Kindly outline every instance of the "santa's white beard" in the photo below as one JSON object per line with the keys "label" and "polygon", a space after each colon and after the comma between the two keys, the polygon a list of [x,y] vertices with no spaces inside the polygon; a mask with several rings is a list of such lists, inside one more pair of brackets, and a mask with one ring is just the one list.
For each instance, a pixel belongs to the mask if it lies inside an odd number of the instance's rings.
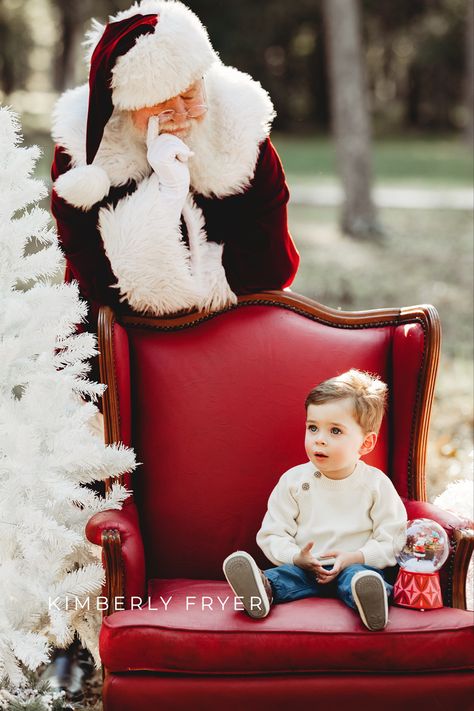
{"label": "santa's white beard", "polygon": [[[168,121],[160,125],[159,130],[159,135],[166,134],[175,135],[188,144],[188,140],[199,123],[196,120],[188,119],[183,122]],[[123,112],[123,119],[127,125],[127,130],[138,144],[142,147],[146,146],[147,130],[136,126],[133,120],[130,112]]]}
{"label": "santa's white beard", "polygon": [[185,141],[191,130],[192,123],[191,119],[181,123],[168,122],[160,124],[159,135],[167,133],[173,135],[177,135],[181,140]]}

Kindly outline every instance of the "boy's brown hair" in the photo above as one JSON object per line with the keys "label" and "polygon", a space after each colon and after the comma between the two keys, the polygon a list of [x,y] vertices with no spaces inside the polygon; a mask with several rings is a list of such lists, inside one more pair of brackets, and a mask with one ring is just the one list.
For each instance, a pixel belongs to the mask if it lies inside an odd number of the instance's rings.
{"label": "boy's brown hair", "polygon": [[323,404],[335,400],[351,398],[354,406],[354,417],[366,435],[370,432],[378,433],[382,420],[387,399],[387,386],[378,376],[355,369],[351,369],[345,373],[324,381],[311,390],[306,399],[305,404],[306,411],[309,405]]}

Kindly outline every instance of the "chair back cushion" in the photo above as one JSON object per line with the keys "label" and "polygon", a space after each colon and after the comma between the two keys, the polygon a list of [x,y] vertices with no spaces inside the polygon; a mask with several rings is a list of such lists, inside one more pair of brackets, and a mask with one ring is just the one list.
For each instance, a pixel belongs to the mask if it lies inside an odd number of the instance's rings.
{"label": "chair back cushion", "polygon": [[[144,319],[125,319],[123,328],[117,325],[115,339],[123,354],[125,330],[128,336],[129,356],[113,359],[120,390],[125,391],[122,369],[130,367],[130,402],[124,396],[120,423],[132,422],[131,438],[140,464],[132,480],[141,522],[150,577],[222,578],[222,560],[231,552],[240,548],[254,555],[261,566],[269,565],[254,541],[265,512],[269,495],[281,475],[292,466],[307,461],[304,449],[305,418],[304,401],[309,390],[317,383],[353,367],[379,374],[390,386],[393,382],[393,337],[400,328],[393,319],[373,319],[363,324],[340,324],[277,304],[248,302],[238,308],[181,328],[156,328]],[[401,495],[406,495],[409,459],[412,453],[413,418],[424,332],[417,322],[411,335],[417,360],[404,381],[403,403],[396,410],[404,419],[397,458],[396,477]],[[366,461],[393,476],[394,431],[392,414],[395,393],[382,426],[377,447]]]}

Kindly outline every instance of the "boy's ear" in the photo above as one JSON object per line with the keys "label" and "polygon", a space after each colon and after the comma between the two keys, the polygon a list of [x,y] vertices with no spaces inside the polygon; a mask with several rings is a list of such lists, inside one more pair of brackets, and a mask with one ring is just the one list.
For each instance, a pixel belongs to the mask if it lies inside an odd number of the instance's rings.
{"label": "boy's ear", "polygon": [[377,435],[375,432],[371,432],[366,434],[363,442],[359,451],[359,454],[362,456],[369,454],[374,448],[376,444],[377,440]]}

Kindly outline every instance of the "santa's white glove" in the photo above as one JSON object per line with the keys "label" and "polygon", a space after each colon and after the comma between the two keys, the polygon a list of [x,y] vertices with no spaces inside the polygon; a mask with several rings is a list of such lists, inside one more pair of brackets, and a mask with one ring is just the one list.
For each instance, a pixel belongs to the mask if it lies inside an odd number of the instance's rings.
{"label": "santa's white glove", "polygon": [[193,153],[183,141],[174,135],[164,133],[159,136],[158,131],[158,117],[152,116],[148,122],[147,143],[147,159],[159,179],[160,192],[167,203],[181,213],[183,205],[189,192],[190,178],[189,168],[187,162]]}

